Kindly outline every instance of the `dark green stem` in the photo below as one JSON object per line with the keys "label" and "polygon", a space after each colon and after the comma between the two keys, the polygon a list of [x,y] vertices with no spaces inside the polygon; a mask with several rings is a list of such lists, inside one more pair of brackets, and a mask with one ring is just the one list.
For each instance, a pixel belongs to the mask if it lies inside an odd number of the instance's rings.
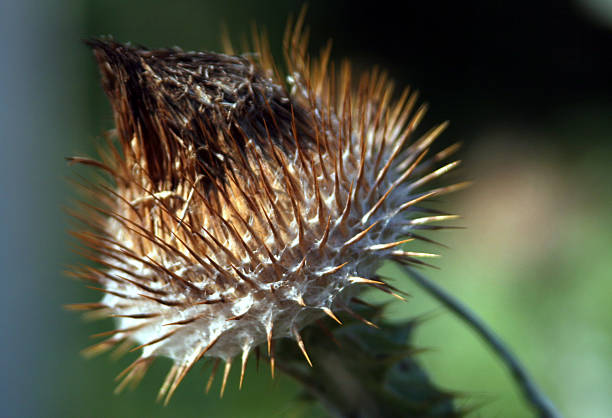
{"label": "dark green stem", "polygon": [[425,277],[413,269],[406,266],[402,265],[410,276],[413,281],[415,282],[464,321],[487,343],[503,362],[509,370],[516,383],[520,388],[526,400],[538,414],[538,416],[545,418],[557,418],[561,416],[552,403],[540,389],[536,385],[525,369],[507,347],[479,317],[467,307],[436,284]]}

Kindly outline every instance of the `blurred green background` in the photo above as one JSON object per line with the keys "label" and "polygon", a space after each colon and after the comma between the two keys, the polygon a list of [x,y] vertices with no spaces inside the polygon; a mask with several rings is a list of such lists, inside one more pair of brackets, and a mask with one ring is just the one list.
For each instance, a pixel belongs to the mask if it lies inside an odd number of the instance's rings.
{"label": "blurred green background", "polygon": [[[306,19],[312,30],[311,50],[316,53],[328,38],[334,38],[334,58],[350,58],[360,70],[376,65],[387,69],[400,86],[413,84],[432,105],[425,125],[448,119],[453,123],[440,142],[464,141],[462,178],[476,180],[476,185],[438,205],[464,215],[460,223],[468,229],[437,233],[436,238],[452,247],[428,274],[479,313],[505,339],[566,417],[612,417],[612,180],[610,173],[612,150],[612,3],[605,0],[545,2],[407,2],[402,8],[389,2],[311,1]],[[62,311],[61,304],[96,300],[99,296],[61,274],[67,265],[79,262],[66,232],[70,221],[62,209],[76,196],[65,179],[83,171],[68,167],[63,158],[75,154],[92,154],[104,131],[112,127],[112,115],[100,87],[94,59],[80,40],[103,34],[153,47],[180,46],[186,49],[220,49],[219,25],[225,21],[235,41],[248,34],[253,21],[267,28],[277,57],[287,16],[300,10],[302,1],[98,1],[0,1],[0,119],[2,147],[0,151],[1,296],[0,393],[1,416],[98,417],[176,416],[243,417],[325,416],[322,410],[308,408],[297,400],[298,388],[288,378],[270,380],[268,366],[250,364],[243,390],[238,393],[236,372],[231,375],[225,398],[203,393],[208,372],[191,371],[166,409],[153,402],[170,362],[158,360],[137,390],[113,396],[114,376],[130,362],[130,357],[113,360],[109,355],[86,361],[78,351],[91,343],[89,335],[109,328],[109,323],[85,322],[76,314]],[[473,416],[531,417],[504,368],[469,330],[389,266],[385,273],[396,276],[398,285],[413,295],[408,303],[391,305],[389,317],[398,319],[433,312],[437,314],[418,332],[418,344],[431,349],[421,359],[441,386],[466,393],[466,404],[484,404]]]}

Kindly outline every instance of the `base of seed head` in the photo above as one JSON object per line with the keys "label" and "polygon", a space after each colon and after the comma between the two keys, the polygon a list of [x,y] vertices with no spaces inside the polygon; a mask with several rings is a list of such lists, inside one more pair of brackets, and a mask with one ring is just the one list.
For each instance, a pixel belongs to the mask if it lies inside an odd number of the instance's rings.
{"label": "base of seed head", "polygon": [[458,162],[442,163],[457,149],[455,145],[432,155],[428,149],[447,124],[439,125],[416,139],[414,135],[427,107],[416,107],[417,94],[406,90],[397,101],[392,101],[392,84],[377,70],[353,81],[349,66],[343,66],[337,78],[330,68],[328,47],[318,61],[308,59],[300,22],[286,37],[288,83],[281,81],[266,44],[257,38],[258,58],[178,50],[147,50],[102,39],[90,42],[100,67],[104,87],[114,111],[119,146],[110,145],[100,162],[80,157],[71,160],[103,169],[112,181],[91,186],[95,202],[76,214],[90,229],[75,234],[91,249],[90,258],[100,266],[75,268],[73,274],[93,282],[104,295],[99,303],[71,305],[75,309],[92,309],[95,315],[115,317],[117,329],[100,335],[107,339],[85,350],[89,355],[115,348],[141,350],[141,357],[120,374],[118,390],[141,379],[155,357],[165,356],[175,361],[158,395],[168,401],[187,372],[199,360],[211,358],[224,363],[222,394],[234,357],[241,358],[241,387],[246,363],[253,349],[263,344],[274,368],[274,339],[293,338],[309,364],[310,360],[299,331],[324,316],[340,324],[339,312],[357,315],[350,308],[352,299],[367,288],[375,288],[400,298],[393,287],[376,274],[385,259],[426,266],[420,258],[436,255],[410,251],[406,242],[422,238],[418,230],[429,229],[428,223],[454,218],[421,207],[430,198],[459,189],[463,184],[427,189],[435,179],[457,166]]}

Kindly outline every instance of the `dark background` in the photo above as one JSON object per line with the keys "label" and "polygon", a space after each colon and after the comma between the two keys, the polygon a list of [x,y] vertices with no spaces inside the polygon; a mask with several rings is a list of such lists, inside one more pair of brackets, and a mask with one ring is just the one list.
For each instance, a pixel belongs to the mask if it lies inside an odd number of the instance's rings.
{"label": "dark background", "polygon": [[[442,270],[427,273],[475,309],[505,338],[566,416],[612,416],[612,318],[609,297],[612,291],[612,236],[610,159],[612,148],[612,1],[603,0],[575,0],[550,2],[513,1],[401,2],[310,1],[306,22],[311,29],[311,51],[316,54],[331,37],[335,61],[349,57],[358,73],[375,65],[388,70],[400,89],[408,84],[420,90],[422,98],[432,104],[424,125],[452,120],[440,143],[463,142],[461,177],[476,180],[472,188],[444,202],[448,209],[462,214],[466,230],[443,233],[435,238],[451,245],[438,264]],[[136,391],[113,396],[114,377],[130,359],[113,360],[108,356],[85,361],[77,352],[91,343],[87,335],[109,328],[110,324],[83,322],[77,315],[61,310],[61,304],[93,300],[99,296],[61,274],[68,264],[80,262],[65,231],[70,227],[63,209],[76,196],[65,179],[85,171],[66,166],[64,156],[94,153],[103,132],[113,126],[110,110],[100,87],[94,60],[81,40],[104,34],[154,47],[220,50],[219,28],[225,21],[234,40],[248,34],[253,20],[268,30],[276,57],[282,57],[280,46],[287,16],[300,10],[302,1],[126,1],[112,0],[33,1],[3,0],[0,4],[0,215],[1,228],[0,356],[2,375],[0,394],[3,416],[321,416],[295,400],[298,389],[288,380],[270,381],[266,365],[257,374],[251,364],[242,393],[237,391],[237,377],[232,374],[224,400],[201,394],[208,374],[196,371],[189,374],[167,409],[154,403],[154,396],[170,363],[157,363]],[[440,313],[418,333],[418,343],[434,349],[421,357],[438,383],[463,392],[476,403],[485,403],[480,416],[518,417],[530,415],[503,368],[469,331],[404,279],[398,277],[399,286],[415,295],[406,305],[393,305],[388,316],[402,318],[433,311]],[[387,265],[387,273],[400,275]]]}

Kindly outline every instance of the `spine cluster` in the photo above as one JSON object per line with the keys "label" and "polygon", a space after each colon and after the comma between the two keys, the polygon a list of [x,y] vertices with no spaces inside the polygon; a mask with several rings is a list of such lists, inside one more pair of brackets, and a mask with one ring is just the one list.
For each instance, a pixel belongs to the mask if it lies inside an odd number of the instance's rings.
{"label": "spine cluster", "polygon": [[99,162],[78,156],[71,160],[103,169],[109,179],[89,187],[95,202],[76,214],[89,228],[76,234],[90,250],[86,255],[99,265],[74,268],[74,274],[91,282],[105,295],[99,303],[71,305],[76,309],[93,309],[97,315],[116,317],[117,328],[101,335],[107,338],[86,351],[93,354],[119,345],[141,351],[141,357],[123,372],[121,387],[142,377],[155,357],[164,355],[175,361],[159,394],[168,401],[188,370],[203,357],[225,362],[223,389],[234,357],[241,357],[241,383],[251,350],[264,343],[273,368],[275,338],[293,338],[310,364],[300,330],[325,316],[339,323],[338,312],[359,316],[350,307],[364,288],[373,287],[400,298],[394,287],[376,273],[384,259],[420,265],[429,254],[409,251],[404,243],[424,238],[417,233],[431,222],[453,218],[420,206],[427,199],[456,190],[463,184],[428,189],[431,182],[455,167],[459,162],[443,163],[458,147],[453,146],[431,155],[430,146],[447,124],[439,125],[416,139],[414,134],[427,109],[417,105],[417,94],[407,90],[394,102],[391,84],[384,75],[374,70],[355,81],[347,64],[337,74],[330,63],[328,47],[318,60],[309,60],[300,22],[286,35],[288,78],[282,80],[265,43],[256,38],[257,60],[226,54],[172,50],[147,50],[102,39],[91,43],[102,73],[103,85],[113,107],[119,145],[110,144]]}

